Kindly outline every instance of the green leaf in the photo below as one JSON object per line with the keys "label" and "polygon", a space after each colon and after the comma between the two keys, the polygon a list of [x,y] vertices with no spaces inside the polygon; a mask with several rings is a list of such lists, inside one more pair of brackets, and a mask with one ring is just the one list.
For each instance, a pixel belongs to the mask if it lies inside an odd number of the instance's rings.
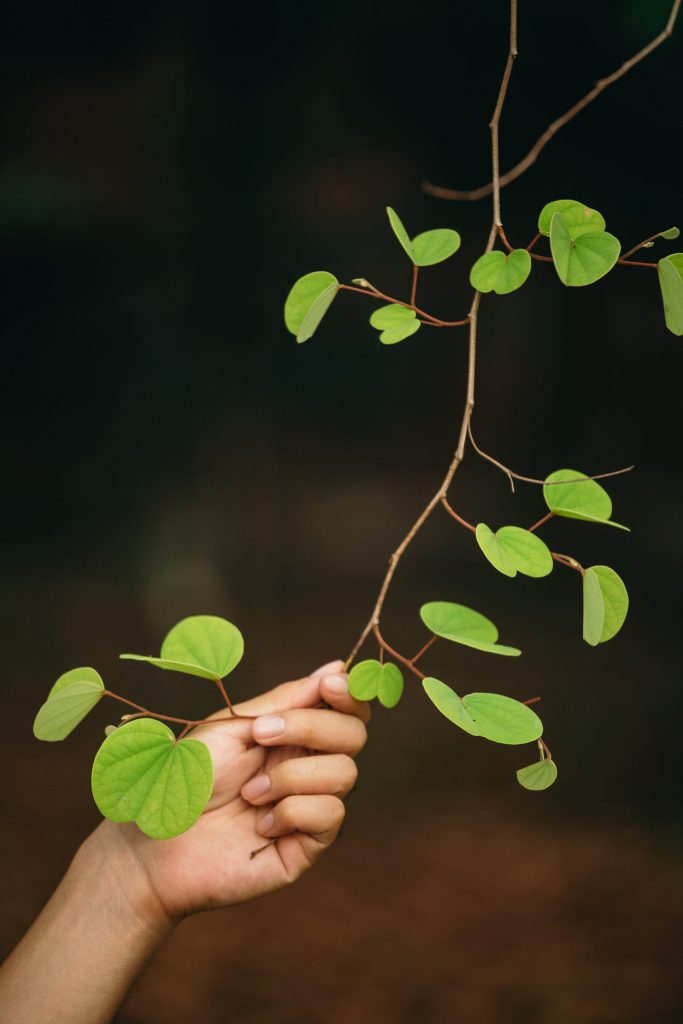
{"label": "green leaf", "polygon": [[590,231],[573,238],[565,222],[563,214],[555,213],[551,222],[550,238],[552,255],[556,271],[563,284],[572,287],[586,286],[595,282],[607,274],[615,264],[621,251],[620,242],[612,235],[604,231]]}
{"label": "green leaf", "polygon": [[367,701],[378,697],[381,704],[387,708],[392,708],[397,705],[403,693],[404,685],[403,677],[399,668],[393,663],[381,663],[375,659],[369,659],[358,663],[353,667],[349,675],[349,693],[358,700]]}
{"label": "green leaf", "polygon": [[593,647],[614,637],[622,627],[628,612],[629,602],[628,593],[623,582],[616,572],[607,566],[596,565],[585,570],[583,581],[583,639]]}
{"label": "green leaf", "polygon": [[391,227],[397,239],[412,262],[414,261],[414,256],[411,241],[405,228],[399,216],[393,208],[387,206],[386,210]]}
{"label": "green leaf", "polygon": [[557,780],[557,768],[554,762],[550,758],[545,758],[533,764],[518,770],[516,774],[517,779],[521,786],[528,790],[535,791],[541,791],[550,787]]}
{"label": "green leaf", "polygon": [[478,292],[487,293],[492,291],[500,295],[511,293],[523,285],[529,275],[531,268],[531,258],[528,251],[524,249],[514,249],[508,255],[498,249],[484,254],[474,264],[470,273],[470,283]]}
{"label": "green leaf", "polygon": [[374,311],[370,318],[370,325],[381,331],[379,340],[385,344],[394,344],[416,333],[422,324],[417,320],[415,311],[394,303],[383,306]]}
{"label": "green leaf", "polygon": [[53,686],[47,700],[39,710],[34,721],[33,730],[34,736],[41,740],[51,742],[63,740],[86,716],[95,706],[104,694],[104,685],[98,673],[91,669],[78,669],[64,674]]}
{"label": "green leaf", "polygon": [[679,336],[683,335],[683,253],[676,253],[663,258],[658,263],[658,276],[664,307],[666,327],[675,335]]}
{"label": "green leaf", "polygon": [[466,710],[462,700],[451,688],[436,678],[428,677],[422,681],[425,691],[432,702],[445,717],[471,735],[476,736],[480,735],[479,729]]}
{"label": "green leaf", "polygon": [[142,832],[154,839],[168,839],[183,833],[195,823],[208,803],[213,786],[213,768],[210,754],[205,744],[195,739],[177,741],[172,731],[163,723],[152,719],[139,719],[122,726],[105,739],[94,760],[91,779],[93,796],[100,811],[108,819],[117,822],[135,821]]}
{"label": "green leaf", "polygon": [[224,678],[237,666],[243,656],[244,644],[240,631],[229,621],[213,616],[193,616],[182,620],[169,632],[162,645],[160,657],[131,654],[120,654],[121,659],[144,661],[166,670],[175,671],[212,680]]}
{"label": "green leaf", "polygon": [[339,283],[336,277],[328,272],[318,271],[303,276],[294,284],[287,297],[284,309],[285,323],[288,330],[301,342],[308,340],[314,333],[338,291]]}
{"label": "green leaf", "polygon": [[546,576],[553,570],[553,560],[550,550],[542,539],[528,530],[515,526],[504,526],[496,532],[497,539],[507,556],[519,572],[533,578],[541,578]]}
{"label": "green leaf", "polygon": [[518,649],[497,644],[498,630],[491,621],[479,613],[465,606],[456,603],[436,601],[425,604],[420,610],[420,615],[427,628],[437,635],[472,648],[486,652],[509,656],[517,656],[522,652]]}
{"label": "green leaf", "polygon": [[479,523],[476,528],[476,540],[480,548],[487,559],[501,574],[514,578],[517,574],[517,567],[509,557],[504,547],[499,541],[496,534],[484,523]]}
{"label": "green leaf", "polygon": [[418,266],[425,267],[437,264],[449,258],[457,252],[460,247],[461,239],[457,231],[450,229],[434,229],[419,234],[412,239],[411,245],[413,262]]}
{"label": "green leaf", "polygon": [[671,227],[671,228],[661,232],[660,237],[667,240],[674,240],[680,236],[680,229],[676,226]]}
{"label": "green leaf", "polygon": [[445,717],[471,735],[480,736],[494,742],[511,745],[523,744],[539,738],[543,730],[542,722],[527,705],[501,694],[475,693],[467,695],[461,699],[451,688],[436,678],[428,677],[423,680],[423,686],[430,699]]}
{"label": "green leaf", "polygon": [[601,485],[584,474],[570,469],[563,469],[554,472],[549,475],[543,488],[543,495],[549,510],[556,515],[615,527],[624,530],[628,528],[611,520],[612,504],[610,497]]}
{"label": "green leaf", "polygon": [[605,220],[599,212],[575,200],[565,199],[551,202],[545,205],[541,212],[538,222],[539,231],[544,235],[549,236],[551,232],[551,222],[555,213],[561,213],[571,237],[576,238],[585,232],[604,231],[605,227]]}

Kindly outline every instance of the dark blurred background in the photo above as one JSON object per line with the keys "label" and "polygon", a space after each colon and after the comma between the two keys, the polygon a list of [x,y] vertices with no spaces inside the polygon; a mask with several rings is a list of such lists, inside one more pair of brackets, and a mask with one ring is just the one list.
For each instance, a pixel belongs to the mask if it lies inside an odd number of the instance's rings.
{"label": "dark blurred background", "polygon": [[[489,180],[489,121],[507,48],[507,3],[292,5],[131,4],[15,6],[5,14],[1,39],[3,122],[0,200],[5,328],[2,575],[5,724],[4,940],[16,942],[98,817],[89,794],[89,762],[113,713],[105,704],[62,746],[41,745],[31,737],[32,717],[56,675],[77,664],[94,664],[112,687],[173,713],[202,715],[214,708],[211,690],[116,661],[121,650],[155,650],[168,627],[185,614],[212,613],[232,618],[244,631],[248,653],[232,681],[239,699],[347,652],[369,613],[388,555],[439,482],[453,449],[464,396],[466,333],[424,330],[401,345],[385,349],[367,323],[371,302],[342,294],[313,341],[300,347],[282,326],[282,302],[293,280],[313,268],[367,278],[388,292],[407,294],[410,267],[385,223],[384,205],[398,208],[411,232],[453,225],[464,239],[458,256],[421,276],[421,304],[443,318],[464,316],[469,301],[468,269],[485,245],[491,205],[440,202],[419,191],[422,180],[470,188]],[[682,1019],[675,944],[681,919],[677,759],[680,718],[679,600],[682,494],[676,426],[680,413],[681,344],[665,330],[655,274],[622,268],[590,289],[563,289],[551,268],[538,263],[523,290],[482,304],[475,434],[483,447],[522,473],[539,476],[564,465],[593,474],[635,462],[637,471],[608,482],[617,518],[633,533],[555,520],[543,534],[555,549],[618,569],[631,592],[631,614],[620,637],[594,650],[581,641],[580,580],[560,567],[548,580],[506,580],[487,565],[469,535],[437,513],[402,562],[385,613],[385,636],[408,653],[424,641],[417,608],[427,599],[452,599],[482,609],[525,654],[511,661],[438,644],[428,666],[462,692],[492,688],[523,699],[536,694],[560,777],[544,795],[523,792],[513,776],[534,752],[478,743],[442,720],[413,683],[397,711],[376,713],[343,840],[311,877],[262,903],[195,919],[180,928],[117,1019],[142,1024],[181,1020],[349,1024],[466,1021],[475,1024],[666,1024]],[[526,176],[503,192],[503,218],[513,243],[526,245],[545,202],[570,195],[598,208],[626,248],[682,219],[675,141],[680,132],[681,25],[675,37],[562,131]],[[500,132],[504,168],[521,157],[549,122],[662,28],[671,4],[649,0],[563,4],[521,3],[517,61]],[[528,525],[544,513],[538,488],[520,485],[514,497],[500,472],[470,455],[453,483],[452,502],[470,520]],[[679,247],[659,242],[650,259]]]}

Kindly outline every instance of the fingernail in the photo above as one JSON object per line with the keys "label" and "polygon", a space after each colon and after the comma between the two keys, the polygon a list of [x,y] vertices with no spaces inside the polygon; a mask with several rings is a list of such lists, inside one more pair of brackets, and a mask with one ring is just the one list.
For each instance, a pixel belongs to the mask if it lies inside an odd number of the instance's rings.
{"label": "fingernail", "polygon": [[326,688],[333,693],[340,696],[348,693],[348,682],[346,677],[338,674],[325,676],[323,682]]}
{"label": "fingernail", "polygon": [[263,774],[252,779],[242,788],[242,795],[245,799],[252,800],[261,796],[267,792],[271,786],[271,782],[270,778],[267,774]]}
{"label": "fingernail", "polygon": [[272,828],[274,823],[274,816],[272,812],[269,812],[261,819],[257,826],[258,831],[263,835],[267,835]]}
{"label": "fingernail", "polygon": [[311,676],[321,676],[329,672],[337,671],[342,668],[344,663],[339,659],[321,665],[311,673]]}
{"label": "fingernail", "polygon": [[276,737],[282,734],[285,729],[285,719],[280,716],[264,716],[256,720],[253,725],[253,733],[256,739],[268,739]]}

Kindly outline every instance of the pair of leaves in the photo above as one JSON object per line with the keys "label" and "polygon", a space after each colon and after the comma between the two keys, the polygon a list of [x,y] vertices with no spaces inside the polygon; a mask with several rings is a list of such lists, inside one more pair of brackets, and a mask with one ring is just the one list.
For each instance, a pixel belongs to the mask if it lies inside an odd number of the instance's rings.
{"label": "pair of leaves", "polygon": [[529,276],[531,269],[531,258],[529,252],[524,249],[516,249],[507,254],[499,250],[494,250],[483,255],[475,262],[470,273],[470,282],[473,288],[482,293],[488,293],[492,291],[499,295],[508,294],[522,286]]}
{"label": "pair of leaves", "polygon": [[353,697],[363,702],[377,698],[385,708],[394,708],[400,700],[403,693],[404,685],[403,675],[398,667],[392,663],[381,663],[375,659],[369,659],[358,663],[351,670],[348,681],[349,691]]}
{"label": "pair of leaves", "polygon": [[448,685],[433,677],[423,679],[423,686],[429,698],[446,718],[471,735],[481,737],[497,743],[512,745],[523,744],[537,739],[542,735],[543,729],[541,720],[527,705],[501,694],[487,693],[472,693],[461,698]]}
{"label": "pair of leaves", "polygon": [[615,527],[624,530],[628,528],[611,520],[612,504],[610,497],[601,485],[584,474],[570,469],[562,469],[552,473],[547,477],[543,490],[543,495],[549,510],[556,515]]}
{"label": "pair of leaves", "polygon": [[36,738],[45,741],[52,742],[64,740],[96,705],[105,693],[105,687],[100,675],[94,668],[84,667],[71,670],[60,676],[51,689],[47,699],[38,712],[33,725],[33,733]]}
{"label": "pair of leaves", "polygon": [[318,271],[309,273],[297,280],[290,291],[285,302],[284,313],[286,327],[296,338],[299,343],[305,342],[313,336],[339,289],[339,280],[329,272]]}
{"label": "pair of leaves", "polygon": [[515,577],[518,572],[533,578],[541,578],[546,576],[553,570],[553,561],[551,553],[546,544],[531,531],[515,526],[506,526],[498,529],[495,533],[483,522],[476,526],[476,540],[487,560],[500,572],[509,577]]}
{"label": "pair of leaves", "polygon": [[683,253],[674,253],[660,260],[658,266],[658,274],[664,309],[666,326],[674,335],[679,336],[683,335]]}
{"label": "pair of leaves", "polygon": [[593,647],[612,639],[622,627],[627,615],[629,604],[629,597],[624,583],[615,571],[606,566],[597,565],[586,569],[583,575],[583,639]]}
{"label": "pair of leaves", "polygon": [[424,604],[420,610],[420,615],[424,624],[436,635],[457,643],[485,652],[508,656],[516,656],[522,653],[519,649],[498,644],[498,630],[490,620],[481,614],[458,603],[437,601]]}
{"label": "pair of leaves", "polygon": [[558,772],[555,763],[549,758],[544,757],[536,763],[518,770],[515,774],[520,785],[524,788],[531,791],[541,791],[547,789],[556,781]]}
{"label": "pair of leaves", "polygon": [[225,678],[239,663],[244,653],[244,641],[239,629],[227,620],[214,616],[192,616],[182,620],[168,633],[162,644],[160,656],[146,656],[134,654],[121,654],[121,659],[147,662],[160,668],[213,680]]}
{"label": "pair of leaves", "polygon": [[397,343],[415,334],[421,326],[421,322],[417,318],[415,310],[396,304],[392,303],[383,306],[374,311],[370,318],[370,324],[381,332],[379,339],[382,343],[388,345]]}
{"label": "pair of leaves", "polygon": [[459,233],[452,229],[435,229],[424,232],[411,239],[408,234],[399,216],[393,208],[387,206],[386,210],[391,227],[397,239],[414,266],[423,267],[432,266],[444,261],[457,252],[460,247],[461,241]]}

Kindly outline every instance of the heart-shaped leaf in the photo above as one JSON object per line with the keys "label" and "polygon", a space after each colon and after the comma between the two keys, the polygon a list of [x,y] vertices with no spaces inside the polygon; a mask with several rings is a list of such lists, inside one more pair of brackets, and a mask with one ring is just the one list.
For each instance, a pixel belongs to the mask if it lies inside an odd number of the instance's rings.
{"label": "heart-shaped leaf", "polygon": [[623,582],[616,572],[607,566],[598,565],[588,568],[583,575],[583,639],[593,647],[614,637],[622,627],[628,612],[629,602],[628,593]]}
{"label": "heart-shaped leaf", "polygon": [[538,229],[545,236],[550,236],[552,216],[556,213],[561,213],[571,238],[576,238],[587,232],[604,231],[606,225],[603,216],[597,211],[575,200],[565,199],[554,201],[546,204],[541,212],[538,222]]}
{"label": "heart-shaped leaf", "polygon": [[403,340],[417,332],[421,325],[420,321],[416,317],[415,310],[396,304],[392,303],[380,307],[371,314],[370,321],[371,326],[381,331],[379,340],[384,344],[394,344]]}
{"label": "heart-shaped leaf", "polygon": [[497,644],[498,630],[491,621],[479,613],[465,606],[450,602],[437,601],[424,604],[420,610],[420,615],[427,628],[437,635],[472,648],[486,652],[509,656],[517,656],[522,652],[518,649]]}
{"label": "heart-shaped leaf", "polygon": [[213,785],[213,767],[208,749],[204,743],[194,739],[177,741],[172,731],[163,723],[152,719],[139,719],[122,726],[105,739],[94,760],[91,779],[93,796],[100,811],[108,819],[117,822],[134,821],[145,834],[156,839],[168,839],[183,833],[195,823],[208,803]]}
{"label": "heart-shaped leaf", "polygon": [[551,222],[550,239],[552,256],[557,273],[563,284],[572,287],[586,286],[595,282],[607,274],[618,260],[621,249],[620,242],[612,235],[604,231],[590,231],[573,238],[568,228],[563,213],[554,213]]}
{"label": "heart-shaped leaf", "polygon": [[555,515],[612,526],[624,530],[628,528],[611,520],[612,504],[610,497],[601,485],[584,474],[570,469],[562,469],[549,474],[543,489],[544,498],[548,507]]}
{"label": "heart-shaped leaf", "polygon": [[404,681],[400,669],[393,663],[381,663],[375,659],[369,659],[358,663],[353,667],[349,675],[349,691],[356,699],[364,701],[371,700],[377,697],[382,705],[387,708],[392,708],[398,704],[402,695],[404,687]]}
{"label": "heart-shaped leaf", "polygon": [[524,249],[516,249],[507,254],[499,250],[494,250],[481,256],[472,267],[470,274],[470,283],[478,292],[487,293],[492,291],[500,295],[511,293],[523,285],[529,275],[531,268],[531,258],[528,251]]}
{"label": "heart-shaped leaf", "polygon": [[517,575],[517,568],[513,561],[509,558],[504,547],[499,541],[496,534],[484,523],[479,523],[476,528],[476,540],[481,550],[489,562],[502,574],[512,578]]}
{"label": "heart-shaped leaf", "polygon": [[144,661],[161,668],[213,680],[224,678],[237,666],[243,656],[244,644],[241,633],[231,622],[215,616],[194,616],[184,619],[172,628],[162,644],[160,657],[131,654],[121,654],[121,659]]}
{"label": "heart-shaped leaf", "polygon": [[91,667],[71,670],[60,677],[51,689],[46,701],[39,710],[34,721],[33,730],[35,737],[41,740],[51,742],[63,740],[86,716],[95,706],[104,694],[104,684],[99,674]]}
{"label": "heart-shaped leaf", "polygon": [[327,272],[319,271],[307,274],[300,278],[291,289],[285,303],[284,313],[286,328],[296,337],[298,342],[303,342],[311,338],[337,293],[339,286],[338,278]]}
{"label": "heart-shaped leaf", "polygon": [[456,253],[461,246],[461,240],[459,233],[452,229],[434,229],[419,234],[412,239],[411,245],[413,262],[420,267],[432,266],[444,261]]}
{"label": "heart-shaped leaf", "polygon": [[556,781],[558,772],[555,764],[550,758],[545,758],[533,764],[518,770],[516,774],[517,779],[521,786],[530,791],[541,791],[547,789]]}
{"label": "heart-shaped leaf", "polygon": [[503,526],[496,531],[496,537],[510,561],[514,564],[518,572],[533,578],[541,578],[546,576],[553,570],[553,562],[552,555],[548,547],[542,539],[528,530],[515,526]]}
{"label": "heart-shaped leaf", "polygon": [[674,335],[679,336],[683,335],[683,253],[676,253],[668,256],[659,261],[658,268],[658,275],[664,308],[666,326]]}
{"label": "heart-shaped leaf", "polygon": [[422,681],[425,691],[440,712],[451,721],[470,734],[508,745],[517,745],[533,741],[541,736],[543,729],[541,720],[527,705],[501,694],[485,693],[473,693],[461,698],[449,687],[438,679],[429,677]]}

